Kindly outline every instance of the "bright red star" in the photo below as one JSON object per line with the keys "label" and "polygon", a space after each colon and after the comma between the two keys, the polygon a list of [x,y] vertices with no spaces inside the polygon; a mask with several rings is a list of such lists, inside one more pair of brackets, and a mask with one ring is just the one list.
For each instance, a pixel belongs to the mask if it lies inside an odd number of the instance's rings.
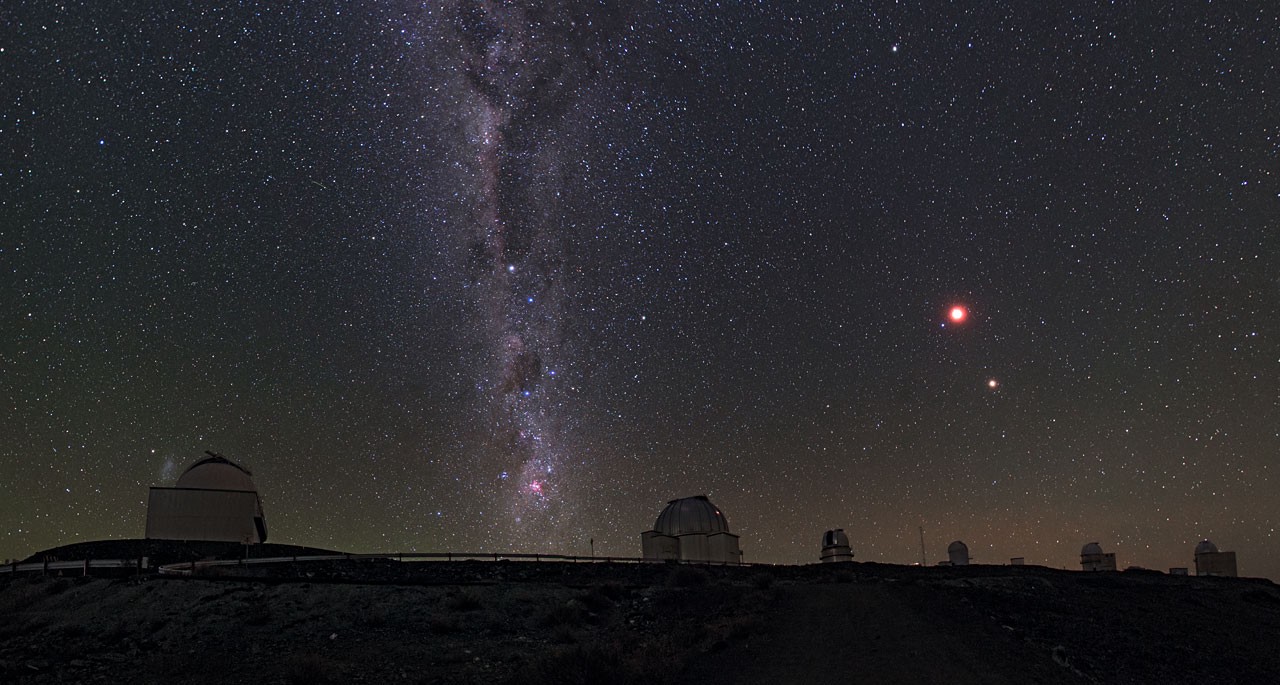
{"label": "bright red star", "polygon": [[968,316],[968,311],[964,306],[956,305],[949,310],[948,317],[952,323],[958,324],[964,322]]}

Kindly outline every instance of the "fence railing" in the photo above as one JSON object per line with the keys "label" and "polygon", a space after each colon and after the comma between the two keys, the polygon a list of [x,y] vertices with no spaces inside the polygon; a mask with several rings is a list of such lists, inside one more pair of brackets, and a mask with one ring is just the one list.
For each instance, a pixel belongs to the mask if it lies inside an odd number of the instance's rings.
{"label": "fence railing", "polygon": [[723,566],[757,566],[763,564],[705,561],[651,559],[634,557],[584,556],[553,554],[483,552],[466,552],[410,553],[391,553],[308,555],[193,561],[151,566],[147,557],[131,559],[89,559],[69,561],[41,561],[0,565],[0,573],[40,572],[46,574],[52,572],[81,571],[83,575],[89,575],[92,569],[135,569],[139,572],[152,569],[163,575],[193,575],[207,568],[309,562],[370,560],[415,561],[502,561],[596,563],[620,563],[629,564],[670,562],[674,563]]}
{"label": "fence railing", "polygon": [[582,556],[549,554],[474,552],[444,552],[440,553],[380,553],[323,555],[195,561],[157,566],[158,573],[166,575],[193,575],[203,569],[218,567],[305,562],[358,560],[429,561],[549,561],[583,563],[661,563],[667,561],[688,564],[727,566],[749,566],[758,564],[706,561],[671,560],[630,557]]}
{"label": "fence railing", "polygon": [[40,572],[45,573],[56,571],[82,571],[83,575],[88,575],[92,569],[135,569],[139,571],[149,569],[149,562],[147,557],[129,559],[88,559],[68,561],[44,561],[20,563],[14,562],[0,566],[0,573]]}

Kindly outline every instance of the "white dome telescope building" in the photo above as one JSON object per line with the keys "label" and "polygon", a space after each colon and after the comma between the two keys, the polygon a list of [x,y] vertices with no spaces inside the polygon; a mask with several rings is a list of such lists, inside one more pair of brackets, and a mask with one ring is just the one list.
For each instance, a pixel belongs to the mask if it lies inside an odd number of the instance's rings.
{"label": "white dome telescope building", "polygon": [[196,462],[181,475],[173,487],[154,487],[150,489],[145,537],[151,539],[188,540],[259,543],[266,542],[267,530],[261,501],[249,470],[214,452],[206,452],[209,456]]}
{"label": "white dome telescope building", "polygon": [[670,501],[659,515],[652,530],[641,533],[642,555],[645,560],[673,560],[736,564],[741,562],[738,536],[731,533],[725,516],[704,494]]}

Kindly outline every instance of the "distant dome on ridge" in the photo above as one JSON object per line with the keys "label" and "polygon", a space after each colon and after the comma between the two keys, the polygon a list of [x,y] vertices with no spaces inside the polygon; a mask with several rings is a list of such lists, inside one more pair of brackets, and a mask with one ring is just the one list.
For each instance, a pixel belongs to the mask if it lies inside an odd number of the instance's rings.
{"label": "distant dome on ridge", "polygon": [[257,492],[257,489],[252,480],[250,471],[222,456],[210,456],[198,461],[186,470],[177,480],[174,487],[207,490],[231,490]]}
{"label": "distant dome on ridge", "polygon": [[1096,542],[1090,542],[1083,546],[1081,553],[1082,556],[1091,555],[1099,555],[1103,554],[1100,544]]}
{"label": "distant dome on ridge", "polygon": [[1209,540],[1206,539],[1197,544],[1195,550],[1195,554],[1218,553],[1219,550],[1215,544]]}
{"label": "distant dome on ridge", "polygon": [[726,517],[704,494],[680,499],[671,500],[659,515],[654,525],[653,530],[664,535],[675,536],[691,534],[726,533],[730,532]]}
{"label": "distant dome on ridge", "polygon": [[261,500],[250,471],[221,455],[206,451],[208,456],[197,461],[184,471],[172,487],[152,487],[149,494],[145,537],[151,539],[237,542],[252,544],[266,542],[267,528]]}

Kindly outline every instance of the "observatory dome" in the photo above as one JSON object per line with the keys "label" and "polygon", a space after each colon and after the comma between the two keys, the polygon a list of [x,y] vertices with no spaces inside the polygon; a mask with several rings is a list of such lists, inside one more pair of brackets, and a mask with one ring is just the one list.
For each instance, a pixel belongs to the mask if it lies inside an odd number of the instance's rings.
{"label": "observatory dome", "polygon": [[176,488],[211,490],[228,490],[257,492],[257,490],[251,478],[251,472],[226,458],[221,456],[210,456],[196,462],[181,475],[175,484]]}
{"label": "observatory dome", "polygon": [[704,494],[670,501],[656,519],[653,530],[664,535],[677,536],[692,534],[729,533],[729,526],[723,513]]}
{"label": "observatory dome", "polygon": [[1214,543],[1206,539],[1197,544],[1195,550],[1195,554],[1218,553],[1218,549]]}
{"label": "observatory dome", "polygon": [[1095,542],[1090,542],[1083,546],[1081,553],[1081,556],[1094,555],[1102,555],[1103,553],[1102,549],[1099,543]]}

